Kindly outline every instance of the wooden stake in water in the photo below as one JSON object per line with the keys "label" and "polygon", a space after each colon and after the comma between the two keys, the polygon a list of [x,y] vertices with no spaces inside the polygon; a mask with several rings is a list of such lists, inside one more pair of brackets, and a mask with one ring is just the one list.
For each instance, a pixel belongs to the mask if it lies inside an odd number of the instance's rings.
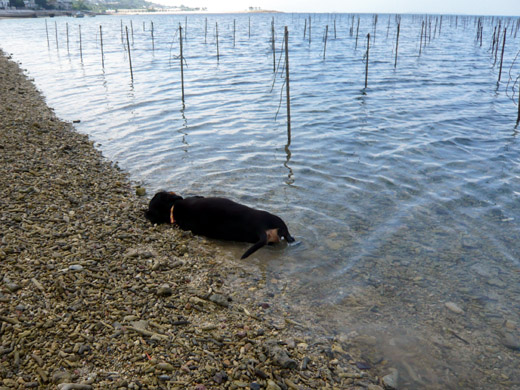
{"label": "wooden stake in water", "polygon": [[48,31],[48,27],[47,20],[45,20],[46,34],[48,46],[48,48],[50,48],[49,35]]}
{"label": "wooden stake in water", "polygon": [[423,35],[424,28],[425,24],[423,19],[422,24],[420,39],[420,47],[419,56],[421,56],[422,49]]}
{"label": "wooden stake in water", "polygon": [[517,128],[520,123],[520,94],[519,92],[518,108],[518,114],[516,124],[516,126]]}
{"label": "wooden stake in water", "polygon": [[236,19],[233,19],[233,47],[235,47],[236,39]]}
{"label": "wooden stake in water", "polygon": [[151,24],[151,31],[152,45],[152,49],[154,52],[154,26],[152,21]]}
{"label": "wooden stake in water", "polygon": [[498,80],[497,84],[500,83],[501,78],[503,61],[505,45],[506,42],[507,28],[506,26],[504,29],[503,39],[501,56],[499,72]]}
{"label": "wooden stake in water", "polygon": [[102,27],[100,24],[100,37],[101,53],[102,67],[104,70],[104,60],[103,43]]}
{"label": "wooden stake in water", "polygon": [[495,57],[494,61],[493,66],[495,66],[497,61],[498,55],[498,49],[500,38],[501,25],[500,21],[498,26],[497,33],[495,49],[495,53],[494,56]]}
{"label": "wooden stake in water", "polygon": [[276,72],[276,61],[275,42],[275,34],[274,21],[274,17],[272,18],[271,29],[271,38],[272,44],[273,62],[273,72]]}
{"label": "wooden stake in water", "polygon": [[124,38],[123,25],[122,18],[120,21],[120,27],[121,37],[121,41],[122,45],[124,42]]}
{"label": "wooden stake in water", "polygon": [[207,18],[205,18],[205,38],[204,42],[206,45],[207,41]]}
{"label": "wooden stake in water", "polygon": [[326,50],[328,35],[328,25],[326,25],[326,28],[324,42],[324,47],[323,58],[325,61],[326,54]]}
{"label": "wooden stake in water", "polygon": [[395,55],[394,68],[396,68],[398,55],[399,36],[400,32],[400,23],[399,21],[397,27],[396,44],[396,50]]}
{"label": "wooden stake in water", "polygon": [[131,57],[130,45],[129,40],[128,28],[129,27],[125,26],[126,32],[126,39],[128,54],[129,59],[129,63],[131,78],[132,83],[133,81],[133,73]]}
{"label": "wooden stake in water", "polygon": [[355,44],[355,50],[357,50],[358,38],[360,22],[360,18],[358,17],[356,33]]}
{"label": "wooden stake in water", "polygon": [[249,16],[248,23],[248,38],[250,38],[251,34],[251,19]]}
{"label": "wooden stake in water", "polygon": [[217,54],[217,62],[219,62],[219,47],[218,30],[218,22],[216,22],[216,38]]}
{"label": "wooden stake in water", "polygon": [[336,24],[336,19],[334,19],[334,39],[337,39],[337,35]]}
{"label": "wooden stake in water", "polygon": [[370,39],[370,33],[368,33],[367,36],[367,45],[366,58],[365,77],[365,89],[367,88],[368,84],[368,71],[369,57]]}
{"label": "wooden stake in water", "polygon": [[179,29],[180,49],[180,59],[181,79],[181,85],[182,101],[184,104],[184,82],[183,63],[183,47],[182,28],[180,24],[179,25]]}
{"label": "wooden stake in water", "polygon": [[291,140],[291,123],[290,100],[290,86],[289,81],[290,83],[289,72],[289,60],[288,37],[289,35],[287,26],[285,26],[285,31],[284,35],[285,41],[285,59],[286,81],[286,94],[287,116],[287,123],[288,139]]}
{"label": "wooden stake in water", "polygon": [[59,50],[58,37],[57,23],[55,20],[55,34],[56,46],[57,50]]}
{"label": "wooden stake in water", "polygon": [[132,47],[134,44],[134,35],[133,24],[132,20],[130,20],[131,31],[132,43]]}
{"label": "wooden stake in water", "polygon": [[311,17],[309,14],[309,44],[311,44]]}
{"label": "wooden stake in water", "polygon": [[83,61],[82,54],[82,40],[81,29],[81,25],[77,26],[79,27],[79,38],[80,50],[80,54],[81,62]]}
{"label": "wooden stake in water", "polygon": [[305,41],[306,36],[307,24],[307,20],[305,17],[304,22],[305,22],[304,25],[304,33],[303,38]]}
{"label": "wooden stake in water", "polygon": [[69,52],[69,32],[68,21],[66,24],[66,34],[67,48],[67,52]]}

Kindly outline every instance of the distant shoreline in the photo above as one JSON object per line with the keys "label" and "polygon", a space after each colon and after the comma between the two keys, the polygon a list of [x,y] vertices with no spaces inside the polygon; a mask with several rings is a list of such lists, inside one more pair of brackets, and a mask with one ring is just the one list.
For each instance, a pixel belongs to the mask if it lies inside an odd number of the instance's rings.
{"label": "distant shoreline", "polygon": [[[0,19],[5,18],[32,18],[43,17],[66,16],[74,16],[78,11],[74,10],[0,10]],[[79,11],[82,13],[87,16],[94,16],[99,14],[94,12],[88,11]]]}
{"label": "distant shoreline", "polygon": [[278,13],[284,13],[280,11],[270,10],[242,11],[228,12],[187,11],[183,11],[162,9],[154,11],[150,11],[134,9],[121,9],[116,11],[100,13],[91,11],[83,10],[79,11],[75,10],[0,10],[0,19],[15,18],[36,18],[62,16],[73,16],[78,12],[82,13],[86,16],[109,15],[155,15],[182,14],[245,14]]}

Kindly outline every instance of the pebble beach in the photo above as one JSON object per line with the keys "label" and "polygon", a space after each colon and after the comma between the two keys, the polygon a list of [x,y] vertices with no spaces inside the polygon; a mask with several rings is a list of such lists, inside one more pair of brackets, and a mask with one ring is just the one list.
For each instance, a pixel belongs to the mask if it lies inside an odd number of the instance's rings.
{"label": "pebble beach", "polygon": [[[209,389],[391,389],[398,382],[391,369],[375,373],[362,357],[362,351],[350,347],[348,340],[313,333],[296,318],[284,314],[274,296],[270,301],[258,293],[261,283],[252,288],[254,276],[219,257],[218,245],[170,226],[152,226],[143,216],[149,198],[137,196],[135,186],[117,166],[106,160],[87,137],[75,131],[73,125],[57,118],[40,93],[15,62],[0,50],[0,179],[2,187],[0,204],[0,389]],[[236,279],[244,280],[244,288],[237,288]]]}

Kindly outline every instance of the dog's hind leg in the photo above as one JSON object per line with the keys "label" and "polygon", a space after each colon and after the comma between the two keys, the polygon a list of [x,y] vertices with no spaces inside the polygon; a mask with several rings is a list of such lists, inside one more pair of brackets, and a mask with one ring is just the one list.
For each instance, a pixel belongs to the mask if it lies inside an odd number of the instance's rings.
{"label": "dog's hind leg", "polygon": [[259,241],[252,246],[242,255],[241,259],[245,259],[246,258],[259,249],[267,244],[268,240],[267,233],[263,232]]}

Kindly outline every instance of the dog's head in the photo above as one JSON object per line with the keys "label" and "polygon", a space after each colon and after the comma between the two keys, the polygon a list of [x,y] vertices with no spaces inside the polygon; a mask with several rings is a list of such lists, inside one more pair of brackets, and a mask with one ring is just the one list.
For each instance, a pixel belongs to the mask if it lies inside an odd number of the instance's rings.
{"label": "dog's head", "polygon": [[161,191],[161,192],[156,193],[149,203],[149,209],[146,211],[145,216],[150,222],[158,224],[163,223],[170,223],[170,211],[172,207],[178,200],[182,200],[182,197],[172,192]]}

